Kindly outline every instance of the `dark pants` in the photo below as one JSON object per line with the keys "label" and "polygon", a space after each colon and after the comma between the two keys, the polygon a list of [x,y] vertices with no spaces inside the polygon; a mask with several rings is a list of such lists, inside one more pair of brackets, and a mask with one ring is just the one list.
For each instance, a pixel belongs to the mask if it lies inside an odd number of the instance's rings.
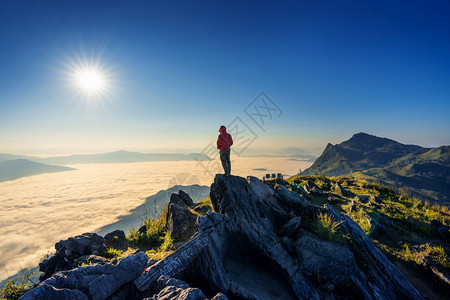
{"label": "dark pants", "polygon": [[231,170],[230,152],[230,149],[226,150],[224,150],[220,151],[220,159],[222,163],[222,164],[225,174],[230,174]]}

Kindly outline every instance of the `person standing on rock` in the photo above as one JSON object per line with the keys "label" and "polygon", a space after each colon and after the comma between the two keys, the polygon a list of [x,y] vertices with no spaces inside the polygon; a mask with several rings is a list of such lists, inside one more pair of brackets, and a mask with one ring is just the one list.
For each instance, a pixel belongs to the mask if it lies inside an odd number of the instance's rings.
{"label": "person standing on rock", "polygon": [[232,146],[233,142],[232,138],[230,134],[226,132],[226,127],[222,125],[219,130],[220,133],[218,137],[217,144],[217,149],[219,149],[220,153],[220,158],[225,174],[226,175],[230,175],[231,171],[230,150],[230,146]]}

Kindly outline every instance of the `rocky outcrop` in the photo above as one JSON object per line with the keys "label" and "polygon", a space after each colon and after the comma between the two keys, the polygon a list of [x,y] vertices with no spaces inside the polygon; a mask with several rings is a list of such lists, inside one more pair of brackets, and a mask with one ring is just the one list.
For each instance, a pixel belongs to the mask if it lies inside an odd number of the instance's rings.
{"label": "rocky outcrop", "polygon": [[206,205],[200,205],[195,207],[193,210],[198,213],[202,215],[204,215],[212,210],[211,207],[211,206],[204,204]]}
{"label": "rocky outcrop", "polygon": [[340,183],[336,182],[336,184],[332,186],[332,191],[337,194],[343,196],[347,195],[348,193],[342,186]]}
{"label": "rocky outcrop", "polygon": [[56,254],[39,264],[39,270],[44,273],[40,277],[40,282],[50,277],[54,273],[59,271],[72,269],[76,260],[85,255],[98,255],[107,251],[103,237],[94,233],[87,233],[70,238],[66,240],[62,240],[55,244]]}
{"label": "rocky outcrop", "polygon": [[[170,278],[166,276],[160,276],[156,282],[156,286],[155,295],[149,298],[145,298],[145,300],[206,300],[207,298],[200,289],[191,287],[185,282],[174,278]],[[229,300],[226,296],[220,293],[219,293],[211,299],[213,300]]]}
{"label": "rocky outcrop", "polygon": [[178,194],[174,193],[171,195],[170,200],[168,205],[167,224],[167,228],[173,236],[180,238],[180,237],[189,238],[193,233],[196,216],[189,210],[188,206],[193,206],[194,204],[192,200],[187,193],[180,190]]}
{"label": "rocky outcrop", "polygon": [[[143,252],[137,254],[128,256],[120,260],[116,266],[110,263],[102,265],[98,264],[90,265],[67,271],[63,271],[55,274],[51,277],[42,282],[35,288],[30,291],[20,298],[22,300],[59,300],[63,299],[84,300],[95,300],[106,299],[110,297],[125,285],[131,282],[141,275],[147,263],[148,258]],[[127,299],[126,297],[121,299]]]}
{"label": "rocky outcrop", "polygon": [[[274,188],[253,177],[246,179],[234,176],[216,175],[210,195],[216,213],[210,213],[198,219],[198,232],[189,242],[153,267],[134,282],[140,290],[152,289],[162,274],[180,279],[186,282],[192,287],[200,288],[207,297],[212,297],[220,292],[231,298],[246,299],[309,299],[332,298],[351,299],[357,298],[374,299],[422,299],[423,297],[388,259],[375,246],[356,223],[330,206],[319,207],[311,204],[296,193],[289,190],[284,186],[278,185]],[[329,214],[340,223],[344,233],[350,236],[354,244],[345,245],[323,240],[302,227],[303,218],[310,220],[320,212]]]}
{"label": "rocky outcrop", "polygon": [[[149,268],[146,254],[140,253],[124,258],[116,265],[109,263],[91,265],[57,273],[23,296],[22,299],[144,299],[223,299],[351,299],[423,299],[423,297],[403,275],[381,252],[354,221],[329,205],[319,206],[312,204],[302,196],[279,183],[272,186],[254,177],[243,178],[235,176],[216,175],[211,188],[210,197],[215,211],[197,219],[197,231],[191,239],[164,259],[153,263]],[[311,222],[315,222],[318,213],[327,214],[337,221],[343,234],[351,239],[351,243],[338,243],[317,237]],[[90,244],[83,242],[76,248],[70,241],[60,242],[57,249],[70,249],[69,253],[81,253]],[[188,209],[183,201],[169,204],[174,208]]]}
{"label": "rocky outcrop", "polygon": [[194,205],[193,201],[188,194],[181,190],[179,190],[178,194],[174,193],[171,194],[170,201],[169,203],[172,203],[177,204],[181,206],[192,206]]}
{"label": "rocky outcrop", "polygon": [[169,204],[168,210],[167,221],[167,229],[175,236],[179,237],[185,235],[189,230],[192,226],[196,219],[193,213],[187,208],[181,206],[177,204]]}

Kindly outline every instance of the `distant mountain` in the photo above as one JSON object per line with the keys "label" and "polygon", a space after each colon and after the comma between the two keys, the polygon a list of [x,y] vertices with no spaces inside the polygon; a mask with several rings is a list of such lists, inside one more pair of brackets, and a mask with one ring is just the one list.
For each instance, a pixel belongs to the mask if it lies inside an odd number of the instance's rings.
{"label": "distant mountain", "polygon": [[8,154],[4,154],[0,153],[0,163],[1,161],[10,160],[23,159],[27,159],[31,158],[31,157],[20,155]]}
{"label": "distant mountain", "polygon": [[207,161],[211,159],[208,156],[197,153],[184,154],[168,153],[163,153],[159,154],[155,153],[150,153],[146,154],[137,152],[132,152],[121,150],[120,151],[97,154],[79,154],[67,156],[49,157],[44,158],[27,156],[19,156],[8,154],[0,154],[0,161],[4,158],[12,157],[15,158],[24,158],[36,162],[48,164],[65,165],[72,164],[105,163],[125,163],[136,162],[159,161]]}
{"label": "distant mountain", "polygon": [[43,164],[24,159],[17,159],[11,160],[0,161],[0,182],[8,180],[12,180],[28,176],[46,173],[60,172],[64,171],[75,170],[73,168]]}
{"label": "distant mountain", "polygon": [[289,147],[276,151],[270,151],[269,154],[258,153],[244,154],[244,156],[249,157],[278,157],[297,158],[301,160],[303,160],[314,161],[316,157],[307,151],[301,148],[297,147]]}
{"label": "distant mountain", "polygon": [[210,160],[210,158],[202,154],[198,154],[194,153],[188,154],[160,153],[162,154],[152,153],[147,154],[136,152],[132,152],[121,150],[120,151],[98,154],[75,155],[58,157],[52,157],[41,159],[42,162],[65,165],[66,164],[96,163],[125,163],[136,162],[159,161],[191,161],[198,160],[203,161]]}
{"label": "distant mountain", "polygon": [[441,201],[450,201],[450,146],[444,146],[436,148],[425,148],[414,145],[405,145],[390,139],[378,137],[364,133],[358,133],[348,140],[336,145],[328,144],[321,156],[317,158],[311,167],[302,172],[303,175],[323,174],[329,176],[353,176],[361,179],[376,180],[382,183],[398,187],[407,187],[413,196]]}
{"label": "distant mountain", "polygon": [[286,147],[288,148],[284,148],[278,151],[276,151],[276,154],[286,155],[290,156],[295,155],[307,155],[312,156],[312,154],[305,150],[301,148],[297,147]]}

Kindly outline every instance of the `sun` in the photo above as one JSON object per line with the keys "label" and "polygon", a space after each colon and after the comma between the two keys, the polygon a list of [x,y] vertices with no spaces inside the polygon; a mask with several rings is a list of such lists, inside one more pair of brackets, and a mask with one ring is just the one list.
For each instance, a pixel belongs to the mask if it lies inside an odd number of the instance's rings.
{"label": "sun", "polygon": [[103,89],[105,84],[105,80],[101,73],[93,69],[89,69],[87,70],[83,70],[79,71],[76,75],[76,82],[79,88],[83,90],[88,93],[95,93],[99,92]]}
{"label": "sun", "polygon": [[108,101],[116,98],[118,85],[117,80],[117,73],[116,66],[111,68],[110,63],[101,62],[101,55],[90,57],[84,54],[71,57],[67,55],[64,59],[63,64],[65,67],[62,73],[67,80],[66,82],[66,86],[75,98],[92,103]]}

